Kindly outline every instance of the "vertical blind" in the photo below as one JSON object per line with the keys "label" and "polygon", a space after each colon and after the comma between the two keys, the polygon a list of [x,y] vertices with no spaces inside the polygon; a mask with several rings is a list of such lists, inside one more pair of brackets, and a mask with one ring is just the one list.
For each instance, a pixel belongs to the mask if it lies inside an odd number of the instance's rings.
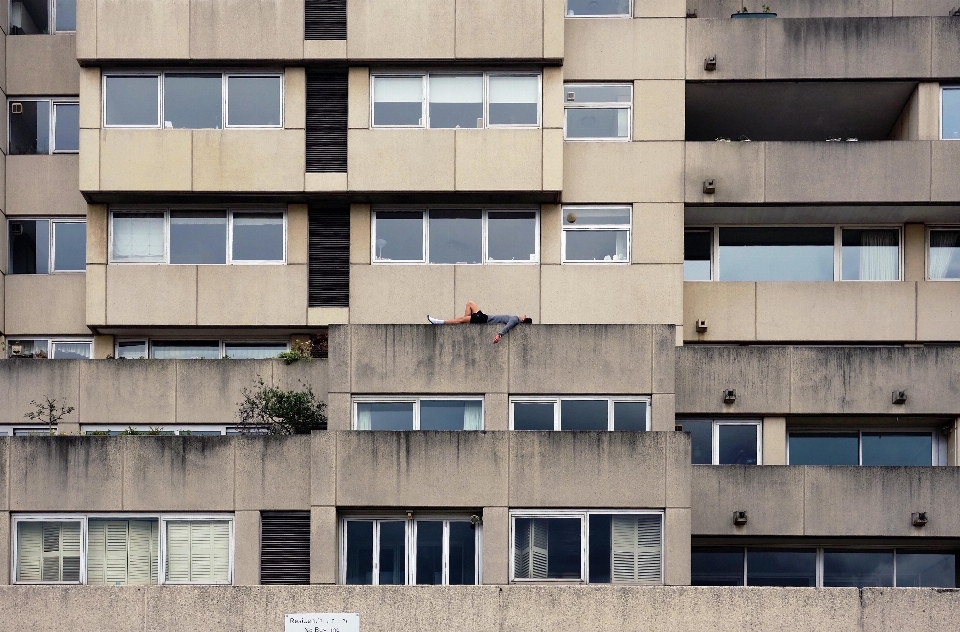
{"label": "vertical blind", "polygon": [[167,525],[167,538],[166,542],[167,556],[166,581],[170,583],[185,583],[218,584],[230,582],[229,566],[230,562],[230,523],[226,521],[169,521]]}
{"label": "vertical blind", "polygon": [[17,582],[80,582],[81,542],[81,523],[70,521],[52,522],[18,522],[18,559]]}
{"label": "vertical blind", "polygon": [[349,207],[310,207],[309,215],[308,306],[313,307],[349,307],[349,266],[350,228]]}

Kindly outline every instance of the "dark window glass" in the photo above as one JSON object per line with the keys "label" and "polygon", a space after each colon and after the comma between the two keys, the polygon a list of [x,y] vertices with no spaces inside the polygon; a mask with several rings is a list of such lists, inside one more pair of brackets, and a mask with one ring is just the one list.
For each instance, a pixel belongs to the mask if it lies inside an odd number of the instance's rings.
{"label": "dark window glass", "polygon": [[922,587],[953,588],[957,587],[956,553],[920,552],[897,552],[896,554],[896,586],[901,587]]}
{"label": "dark window glass", "polygon": [[398,431],[413,430],[413,402],[398,402],[396,403],[357,403],[357,410],[358,417],[357,424],[358,430],[369,430]]}
{"label": "dark window glass", "polygon": [[757,425],[726,425],[720,424],[718,428],[718,464],[757,465]]}
{"label": "dark window glass", "polygon": [[226,212],[183,212],[171,211],[170,216],[170,239],[169,243],[171,264],[226,264],[227,222]]}
{"label": "dark window glass", "polygon": [[532,402],[522,403],[513,403],[514,425],[514,430],[554,430],[554,403],[536,403]]}
{"label": "dark window glass", "polygon": [[429,115],[431,128],[452,128],[475,129],[483,126],[483,76],[450,76],[436,75],[429,77]]}
{"label": "dark window glass", "polygon": [[143,126],[154,127],[159,126],[159,76],[107,76],[105,81],[106,89],[106,124],[120,126]]}
{"label": "dark window glass", "polygon": [[279,126],[281,122],[281,77],[232,76],[228,78],[228,124],[234,126]]}
{"label": "dark window glass", "polygon": [[482,212],[469,210],[448,210],[446,211],[429,211],[429,243],[430,263],[482,263]]}
{"label": "dark window glass", "polygon": [[629,0],[567,0],[567,17],[588,16],[629,15]]}
{"label": "dark window glass", "polygon": [[194,129],[222,129],[222,75],[218,73],[214,74],[181,74],[167,73],[164,77],[164,127],[169,128]]}
{"label": "dark window glass", "polygon": [[611,565],[612,537],[612,515],[595,514],[588,516],[589,524],[588,558],[589,566],[589,583],[611,583],[612,579]]}
{"label": "dark window glass", "polygon": [[815,549],[803,550],[778,550],[750,549],[747,554],[747,585],[756,586],[816,587],[816,560],[817,554]]}
{"label": "dark window glass", "polygon": [[55,112],[55,127],[54,150],[68,152],[79,151],[79,104],[70,103],[66,104],[61,103],[59,104],[54,104]]}
{"label": "dark window glass", "polygon": [[232,238],[232,261],[284,261],[284,236],[283,213],[234,213],[233,217]]}
{"label": "dark window glass", "polygon": [[345,583],[349,585],[369,585],[373,583],[373,529],[374,523],[370,521],[347,521],[346,528],[347,549],[346,554],[346,574]]}
{"label": "dark window glass", "polygon": [[376,212],[375,227],[376,231],[374,256],[377,261],[423,261],[424,224],[422,212]]}
{"label": "dark window glass", "polygon": [[443,521],[417,521],[416,526],[417,530],[416,569],[416,583],[420,585],[442,585],[443,561]]}
{"label": "dark window glass", "polygon": [[713,424],[711,421],[693,420],[684,420],[679,422],[683,431],[691,433],[692,453],[692,464],[712,464],[712,428]]}
{"label": "dark window glass", "polygon": [[463,430],[467,429],[478,430],[482,428],[482,404],[479,400],[475,401],[440,400],[423,400],[420,404],[420,430]]}
{"label": "dark window glass", "polygon": [[50,150],[50,101],[12,101],[10,105],[10,136],[9,147],[11,155],[48,154]]}
{"label": "dark window glass", "polygon": [[56,26],[56,31],[76,31],[76,0],[55,0]]}
{"label": "dark window glass", "polygon": [[565,244],[565,261],[627,261],[627,245],[629,230],[564,230]]}
{"label": "dark window glass", "polygon": [[647,416],[647,402],[637,401],[639,402],[614,402],[614,431],[647,431],[647,426],[646,420]]}
{"label": "dark window glass", "polygon": [[862,435],[862,465],[895,466],[932,466],[932,435],[928,433],[864,433]]}
{"label": "dark window glass", "polygon": [[960,279],[960,230],[930,230],[929,264],[929,279]]}
{"label": "dark window glass", "polygon": [[561,430],[600,431],[609,429],[607,415],[609,403],[605,400],[560,400],[560,412],[561,416],[560,425]]}
{"label": "dark window glass", "polygon": [[691,586],[742,586],[744,582],[744,554],[743,549],[707,548],[694,547],[691,552]]}
{"label": "dark window glass", "polygon": [[450,522],[449,539],[449,585],[472,585],[476,583],[476,533],[475,528],[471,523],[462,521]]}
{"label": "dark window glass", "polygon": [[535,260],[536,248],[536,212],[496,212],[490,211],[488,215],[487,230],[488,249],[487,258],[493,261],[530,261]]}
{"label": "dark window glass", "polygon": [[54,222],[54,271],[84,271],[86,266],[85,245],[86,247],[85,222]]}
{"label": "dark window glass", "polygon": [[10,274],[47,274],[49,270],[49,220],[17,220],[11,219],[9,223],[10,241]]}
{"label": "dark window glass", "polygon": [[146,341],[122,341],[117,343],[117,350],[116,357],[128,359],[144,359],[148,358],[147,345]]}
{"label": "dark window glass", "polygon": [[710,268],[711,262],[712,230],[687,230],[684,234],[684,281],[708,281],[712,278]]}
{"label": "dark window glass", "polygon": [[942,131],[941,138],[946,139],[960,139],[960,89],[942,89],[942,120],[941,127]]}
{"label": "dark window glass", "polygon": [[892,551],[865,551],[831,550],[824,550],[823,563],[823,587],[893,587],[894,556]]}
{"label": "dark window glass", "polygon": [[581,520],[577,518],[516,518],[515,523],[514,568],[517,579],[580,579],[582,563],[581,552]]}
{"label": "dark window glass", "polygon": [[859,435],[855,433],[841,434],[821,433],[805,433],[803,434],[790,434],[789,439],[789,464],[794,465],[859,465]]}
{"label": "dark window glass", "polygon": [[719,281],[832,281],[834,277],[834,228],[806,228],[762,227],[758,228],[719,228]]}
{"label": "dark window glass", "polygon": [[406,583],[406,523],[402,521],[380,521],[379,526],[380,537],[379,548],[379,585],[402,585]]}

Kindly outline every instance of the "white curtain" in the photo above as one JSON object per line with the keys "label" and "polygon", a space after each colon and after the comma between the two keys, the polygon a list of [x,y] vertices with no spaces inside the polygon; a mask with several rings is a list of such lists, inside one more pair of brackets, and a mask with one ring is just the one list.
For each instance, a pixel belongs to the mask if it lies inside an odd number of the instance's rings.
{"label": "white curtain", "polygon": [[629,117],[630,109],[617,109],[618,119],[618,124],[617,137],[621,138],[625,138],[628,136],[629,124]]}
{"label": "white curtain", "polygon": [[463,429],[478,431],[483,429],[483,425],[482,402],[478,400],[476,401],[464,401],[464,422]]}
{"label": "white curtain", "polygon": [[899,279],[899,273],[898,231],[894,230],[864,230],[861,235],[859,280],[871,280],[894,281]]}
{"label": "white curtain", "polygon": [[276,358],[278,354],[287,350],[287,346],[283,344],[264,344],[260,345],[254,344],[225,344],[224,353],[231,359],[265,359]]}
{"label": "white curtain", "polygon": [[627,231],[616,231],[616,254],[615,261],[627,261],[627,239],[628,235]]}
{"label": "white curtain", "polygon": [[368,404],[364,404],[357,404],[357,413],[356,430],[372,430],[372,405]]}
{"label": "white curtain", "polygon": [[113,255],[114,259],[163,260],[164,256],[164,220],[163,216],[152,217],[115,215],[113,219]]}
{"label": "white curtain", "polygon": [[947,275],[957,249],[958,236],[960,238],[960,231],[937,230],[930,233],[930,279],[944,279],[949,277]]}
{"label": "white curtain", "polygon": [[489,103],[537,103],[539,99],[539,82],[537,76],[491,76],[489,80]]}
{"label": "white curtain", "polygon": [[91,356],[91,343],[83,343],[57,342],[53,344],[53,358],[66,359],[78,359],[82,358],[89,359]]}

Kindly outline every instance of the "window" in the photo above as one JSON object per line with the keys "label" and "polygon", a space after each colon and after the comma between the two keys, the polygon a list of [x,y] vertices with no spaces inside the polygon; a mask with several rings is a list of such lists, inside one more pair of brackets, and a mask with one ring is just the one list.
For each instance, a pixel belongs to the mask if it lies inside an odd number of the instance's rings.
{"label": "window", "polygon": [[628,17],[632,15],[630,0],[567,0],[566,7],[566,17]]}
{"label": "window", "polygon": [[788,464],[793,465],[843,465],[852,466],[863,465],[886,466],[931,466],[940,464],[941,443],[933,431],[855,430],[847,431],[818,431],[812,430],[790,431],[788,441]]}
{"label": "window", "polygon": [[960,139],[960,86],[950,86],[941,88],[941,139],[948,139],[953,140]]}
{"label": "window", "polygon": [[148,210],[142,211],[111,211],[110,238],[111,263],[158,263],[212,265],[235,264],[281,264],[285,262],[286,250],[286,215],[283,211],[270,212],[237,210]]}
{"label": "window", "polygon": [[21,339],[7,338],[8,357],[14,358],[42,358],[65,359],[91,359],[93,343],[91,339]]}
{"label": "window", "polygon": [[161,425],[153,426],[141,424],[125,425],[101,425],[83,424],[80,431],[82,435],[105,436],[143,436],[218,436],[242,434],[237,427],[212,424],[168,425]]}
{"label": "window", "polygon": [[552,581],[584,583],[662,584],[662,512],[560,511],[511,511],[512,550],[511,557],[511,582],[547,582]]}
{"label": "window", "polygon": [[471,129],[497,127],[540,127],[541,77],[539,73],[476,73],[468,74],[420,73],[402,75],[386,74],[372,76],[372,127],[414,127],[438,129]]}
{"label": "window", "polygon": [[691,434],[692,464],[735,465],[758,465],[762,463],[761,452],[761,430],[760,421],[678,420],[682,430]]}
{"label": "window", "polygon": [[650,399],[646,397],[598,397],[580,396],[576,397],[521,397],[511,398],[511,429],[516,430],[597,431],[648,431],[650,422]]}
{"label": "window", "polygon": [[28,1],[14,0],[10,5],[10,27],[9,34],[14,35],[28,35],[72,32],[76,31],[76,0],[44,0]]}
{"label": "window", "polygon": [[633,84],[566,84],[564,88],[565,94],[565,117],[564,136],[566,140],[627,140],[631,139]]}
{"label": "window", "polygon": [[409,263],[454,264],[508,263],[536,263],[539,258],[539,231],[537,211],[526,210],[442,209],[423,210],[378,210],[373,212],[372,253],[373,261],[381,263],[400,262]]}
{"label": "window", "polygon": [[115,358],[132,359],[268,359],[276,358],[278,354],[290,350],[287,342],[213,340],[117,340],[115,351]]}
{"label": "window", "polygon": [[379,518],[349,517],[342,520],[341,571],[341,583],[351,585],[474,585],[480,582],[478,553],[482,528],[476,516],[445,517],[424,515],[411,520],[404,516]]}
{"label": "window", "polygon": [[564,206],[563,211],[562,240],[563,262],[609,262],[630,263],[630,243],[631,207],[578,207]]}
{"label": "window", "polygon": [[70,218],[58,219],[22,219],[18,218],[9,220],[9,241],[10,263],[9,269],[11,274],[43,274],[63,272],[85,272],[86,262],[86,244],[85,221]]}
{"label": "window", "polygon": [[161,583],[228,584],[232,582],[233,520],[230,516],[80,515],[44,516],[14,515],[14,575],[16,583],[74,583],[94,585],[144,585]]}
{"label": "window", "polygon": [[280,73],[241,73],[164,71],[158,72],[113,73],[104,75],[104,127],[138,127],[178,129],[220,129],[224,127],[282,127],[283,77]]}
{"label": "window", "polygon": [[928,234],[928,279],[933,280],[960,279],[960,233],[960,229],[929,229]]}
{"label": "window", "polygon": [[364,398],[354,400],[354,427],[358,430],[385,430],[392,431],[429,430],[483,430],[483,400],[479,398],[440,398],[392,397],[372,399]]}
{"label": "window", "polygon": [[695,586],[765,586],[788,587],[922,587],[955,588],[957,584],[956,552],[950,551],[939,551],[904,549],[775,548],[693,547],[691,558],[691,584]]}
{"label": "window", "polygon": [[2,425],[0,428],[0,436],[48,436],[56,433],[56,426],[42,425]]}
{"label": "window", "polygon": [[21,155],[61,153],[75,153],[79,151],[79,103],[75,100],[27,99],[10,100],[9,111],[9,150],[11,155]]}
{"label": "window", "polygon": [[685,229],[684,280],[706,280],[759,282],[770,281],[897,281],[901,279],[900,228],[788,227],[747,227],[732,226],[728,227]]}

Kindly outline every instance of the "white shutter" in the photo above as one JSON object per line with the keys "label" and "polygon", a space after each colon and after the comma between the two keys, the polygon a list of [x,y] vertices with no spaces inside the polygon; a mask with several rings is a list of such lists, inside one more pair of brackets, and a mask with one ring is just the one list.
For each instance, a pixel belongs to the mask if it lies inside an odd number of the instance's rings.
{"label": "white shutter", "polygon": [[167,562],[166,567],[166,581],[170,583],[190,583],[190,522],[168,522],[166,526],[167,530],[166,547]]}
{"label": "white shutter", "polygon": [[530,579],[530,529],[527,525],[523,525],[525,528],[518,526],[515,533],[514,564],[514,577],[517,579]]}
{"label": "white shutter", "polygon": [[167,523],[167,581],[171,583],[229,583],[230,547],[230,521],[177,521]]}
{"label": "white shutter", "polygon": [[127,581],[128,523],[124,520],[104,520],[106,532],[105,581],[106,585],[125,585]]}
{"label": "white shutter", "polygon": [[[81,522],[70,522],[55,522],[21,523],[21,534],[26,534],[27,554],[34,559],[21,560],[21,566],[24,570],[19,573],[19,581],[64,582],[80,582]],[[21,550],[19,557],[23,558],[25,551]],[[39,537],[39,551],[35,548]]]}
{"label": "white shutter", "polygon": [[129,520],[127,575],[127,585],[157,584],[158,520]]}
{"label": "white shutter", "polygon": [[36,522],[18,522],[18,564],[16,582],[39,582],[41,578],[42,538],[42,523]]}
{"label": "white shutter", "polygon": [[88,526],[87,569],[87,583],[91,585],[101,585],[106,583],[106,522],[102,520],[89,520]]}
{"label": "white shutter", "polygon": [[612,583],[622,583],[661,584],[661,520],[659,515],[614,515],[611,521],[611,555]]}
{"label": "white shutter", "polygon": [[101,584],[110,585],[137,585],[157,583],[157,520],[90,520],[88,526],[87,583],[93,585]]}
{"label": "white shutter", "polygon": [[528,519],[528,524],[516,529],[515,565],[514,570],[516,579],[546,579],[548,575],[548,557],[547,553],[549,544],[548,525],[548,519]]}

